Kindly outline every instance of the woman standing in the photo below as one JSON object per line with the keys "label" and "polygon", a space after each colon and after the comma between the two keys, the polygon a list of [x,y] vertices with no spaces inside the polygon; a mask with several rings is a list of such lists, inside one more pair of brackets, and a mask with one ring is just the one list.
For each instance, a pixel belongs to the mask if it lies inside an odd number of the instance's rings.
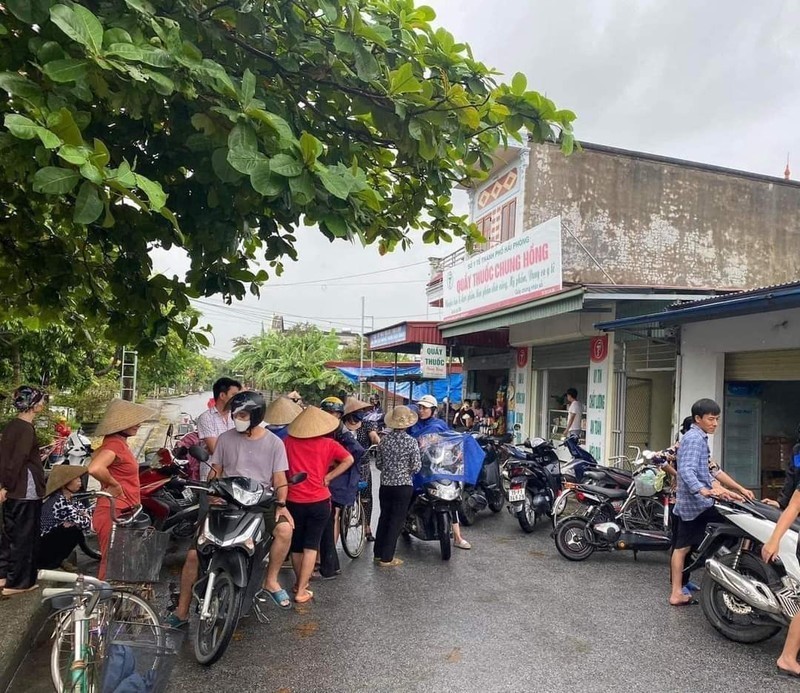
{"label": "woman standing", "polygon": [[50,569],[58,569],[78,545],[84,534],[91,526],[91,513],[81,502],[73,500],[73,494],[79,492],[82,486],[82,477],[87,473],[83,466],[57,465],[52,470],[48,478],[41,518],[41,536],[38,563],[39,568]]}
{"label": "woman standing", "polygon": [[295,602],[300,603],[308,602],[314,596],[308,587],[318,553],[321,538],[331,511],[331,495],[329,487],[331,481],[347,471],[355,460],[343,446],[327,435],[339,428],[339,419],[310,405],[289,426],[285,444],[290,476],[303,472],[308,475],[305,480],[288,488],[287,507],[294,520],[295,526],[290,549],[296,580],[295,589]]}
{"label": "woman standing", "polygon": [[48,395],[39,389],[27,386],[22,386],[13,392],[13,404],[18,413],[5,427],[0,438],[0,501],[3,513],[3,527],[0,542],[0,585],[3,596],[10,596],[31,590],[36,588],[36,557],[39,541],[41,498],[45,490],[45,475],[39,452],[33,421],[46,405]]}
{"label": "woman standing", "polygon": [[403,565],[403,560],[394,557],[397,541],[404,524],[413,493],[412,477],[421,467],[421,459],[419,446],[416,440],[407,433],[407,429],[417,422],[418,416],[407,407],[401,405],[391,410],[386,418],[386,425],[393,430],[385,435],[379,444],[376,465],[381,472],[381,484],[379,492],[380,512],[374,550],[374,560],[382,566],[389,567]]}
{"label": "woman standing", "polygon": [[[100,482],[102,490],[111,494],[115,499],[115,511],[118,516],[124,510],[140,505],[140,489],[138,464],[128,444],[128,439],[136,434],[141,424],[157,415],[156,410],[121,399],[115,399],[110,402],[103,418],[96,430],[96,434],[105,436],[101,446],[95,453],[88,468],[89,474]],[[107,552],[110,541],[113,524],[109,499],[100,497],[97,501],[93,516],[93,524],[98,537],[99,546],[102,556],[98,571],[98,579],[105,579],[107,560]]]}

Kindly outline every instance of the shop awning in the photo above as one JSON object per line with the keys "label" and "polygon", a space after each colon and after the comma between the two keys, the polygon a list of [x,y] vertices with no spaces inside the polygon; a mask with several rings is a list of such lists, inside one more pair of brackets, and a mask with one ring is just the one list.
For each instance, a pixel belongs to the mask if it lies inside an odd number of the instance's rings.
{"label": "shop awning", "polygon": [[439,329],[445,338],[451,338],[467,334],[498,329],[521,323],[537,320],[579,310],[583,307],[585,288],[581,286],[567,289],[561,292],[524,304],[486,314],[448,323],[439,323]]}
{"label": "shop awning", "polygon": [[635,328],[639,330],[647,328],[662,328],[667,326],[706,320],[740,316],[800,307],[800,281],[789,284],[751,290],[673,306],[660,312],[624,318],[596,324],[594,328],[604,331],[612,331]]}
{"label": "shop awning", "polygon": [[463,377],[460,364],[450,364],[451,371],[448,378],[431,380],[423,377],[419,363],[398,364],[396,370],[394,366],[380,366],[359,368],[358,366],[340,365],[328,362],[327,367],[335,368],[352,382],[369,382],[378,388],[396,396],[410,399],[413,395],[415,399],[426,394],[431,394],[439,400],[449,396],[453,400],[460,401],[463,383]]}

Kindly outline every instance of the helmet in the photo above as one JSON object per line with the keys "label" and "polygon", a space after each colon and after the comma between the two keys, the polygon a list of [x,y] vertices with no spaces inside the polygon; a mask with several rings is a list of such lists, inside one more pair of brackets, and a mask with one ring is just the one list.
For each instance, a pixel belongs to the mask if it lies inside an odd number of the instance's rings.
{"label": "helmet", "polygon": [[266,409],[266,403],[262,394],[254,391],[242,391],[233,396],[229,401],[229,407],[232,419],[242,412],[248,412],[250,415],[250,423],[246,431],[248,431],[256,427],[263,421]]}
{"label": "helmet", "polygon": [[331,414],[338,414],[342,415],[344,412],[344,404],[341,399],[334,397],[326,397],[320,404],[320,408],[324,411]]}
{"label": "helmet", "polygon": [[42,390],[29,386],[21,386],[13,392],[13,403],[15,408],[20,412],[25,412],[31,410],[41,401],[46,399],[47,395]]}

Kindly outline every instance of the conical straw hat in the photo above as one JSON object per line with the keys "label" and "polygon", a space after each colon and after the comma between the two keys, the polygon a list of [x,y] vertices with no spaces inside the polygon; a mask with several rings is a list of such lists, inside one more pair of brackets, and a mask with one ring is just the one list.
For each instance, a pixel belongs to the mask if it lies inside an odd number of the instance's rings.
{"label": "conical straw hat", "polygon": [[109,404],[102,420],[95,430],[95,435],[100,436],[108,435],[119,432],[148,420],[156,417],[158,413],[156,410],[121,399],[113,399]]}
{"label": "conical straw hat", "polygon": [[55,492],[68,484],[73,480],[82,476],[88,472],[85,466],[60,464],[53,467],[48,477],[45,493],[45,497],[49,496]]}
{"label": "conical straw hat", "polygon": [[387,427],[394,429],[406,429],[415,424],[418,420],[418,415],[408,407],[403,405],[399,405],[389,411],[385,418],[385,423]]}
{"label": "conical straw hat", "polygon": [[357,411],[365,409],[372,408],[371,404],[362,401],[355,397],[350,396],[346,399],[343,416],[346,416]]}
{"label": "conical straw hat", "polygon": [[270,404],[267,408],[265,413],[264,420],[267,424],[279,426],[290,424],[303,410],[300,406],[285,396],[281,396]]}
{"label": "conical straw hat", "polygon": [[301,438],[305,439],[322,436],[332,432],[337,429],[340,423],[339,419],[329,414],[314,406],[309,406],[293,420],[288,429],[289,435],[296,438]]}

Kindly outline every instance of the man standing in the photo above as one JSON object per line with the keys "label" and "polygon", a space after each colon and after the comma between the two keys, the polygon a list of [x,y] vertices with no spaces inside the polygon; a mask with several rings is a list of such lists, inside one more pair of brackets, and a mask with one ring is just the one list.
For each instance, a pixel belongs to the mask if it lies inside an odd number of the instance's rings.
{"label": "man standing", "polygon": [[566,392],[566,398],[568,406],[568,417],[565,434],[568,437],[579,438],[581,433],[581,426],[583,414],[583,406],[577,399],[578,394],[576,388],[569,388]]}
{"label": "man standing", "polygon": [[[198,416],[197,421],[198,436],[210,454],[214,454],[218,437],[224,432],[234,428],[233,420],[227,409],[229,400],[241,390],[241,382],[227,377],[222,377],[213,384],[214,405]],[[208,475],[208,465],[200,464],[200,479],[205,480]]]}

